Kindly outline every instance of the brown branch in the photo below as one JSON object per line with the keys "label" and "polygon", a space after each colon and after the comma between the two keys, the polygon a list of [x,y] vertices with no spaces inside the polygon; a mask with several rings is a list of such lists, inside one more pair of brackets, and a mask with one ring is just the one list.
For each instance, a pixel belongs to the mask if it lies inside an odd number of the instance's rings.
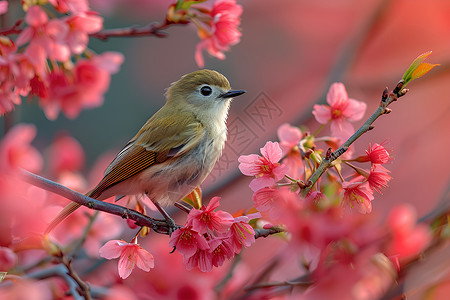
{"label": "brown branch", "polygon": [[40,176],[25,170],[22,171],[24,180],[29,183],[36,186],[64,197],[74,202],[92,209],[105,212],[135,221],[136,225],[141,226],[146,226],[154,230],[156,233],[169,234],[170,228],[165,220],[160,220],[149,217],[134,210],[116,204],[100,201],[74,191],[62,185]]}
{"label": "brown branch", "polygon": [[176,24],[166,20],[165,22],[161,24],[153,22],[143,26],[132,26],[124,28],[108,29],[103,30],[96,33],[90,34],[90,36],[105,41],[113,37],[132,37],[155,36],[161,38],[167,37],[168,34],[165,32],[163,30],[174,24]]}

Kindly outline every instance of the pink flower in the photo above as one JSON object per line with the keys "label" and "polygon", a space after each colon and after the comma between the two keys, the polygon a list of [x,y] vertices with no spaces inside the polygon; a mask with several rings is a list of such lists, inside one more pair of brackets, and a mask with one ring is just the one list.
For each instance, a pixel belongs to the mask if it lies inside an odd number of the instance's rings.
{"label": "pink flower", "polygon": [[357,160],[359,162],[366,162],[370,161],[373,164],[383,164],[387,163],[390,159],[390,155],[389,153],[382,144],[375,143],[373,146],[369,144],[369,149],[365,150],[366,154],[365,156],[358,157]]}
{"label": "pink flower", "polygon": [[193,269],[196,267],[198,267],[200,271],[205,272],[211,272],[213,268],[213,255],[210,251],[206,250],[202,250],[198,249],[192,256],[188,257],[183,257],[183,261],[188,271]]}
{"label": "pink flower", "polygon": [[388,182],[392,177],[388,174],[390,171],[382,166],[377,164],[373,165],[372,164],[371,170],[367,179],[369,186],[372,190],[376,190],[377,192],[381,193],[381,189],[382,189],[388,186]]}
{"label": "pink flower", "polygon": [[67,35],[66,41],[71,50],[75,54],[81,54],[86,48],[89,41],[89,34],[91,34],[100,31],[103,27],[103,18],[99,16],[96,12],[86,12],[84,13],[80,13],[74,16],[70,16],[64,20],[69,27],[69,31]]}
{"label": "pink flower", "polygon": [[77,140],[70,136],[66,134],[59,134],[54,140],[49,150],[48,159],[52,173],[56,175],[66,171],[70,172],[77,171],[81,169],[84,163],[85,158],[83,148]]}
{"label": "pink flower", "polygon": [[363,214],[370,213],[372,209],[371,201],[374,199],[373,192],[369,187],[367,183],[357,182],[343,182],[342,186],[344,189],[343,204],[349,205],[347,206],[354,209],[356,205],[357,211]]}
{"label": "pink flower", "polygon": [[195,59],[198,66],[202,68],[204,65],[204,61],[202,55],[202,50],[207,50],[209,54],[222,60],[226,57],[223,52],[229,50],[229,47],[238,43],[240,39],[241,34],[238,28],[240,24],[240,16],[242,13],[242,6],[238,5],[235,0],[219,0],[215,2],[210,14],[210,20],[208,25],[210,30],[200,27],[198,29],[198,34],[202,40],[196,47]]}
{"label": "pink flower", "polygon": [[303,163],[300,150],[299,148],[299,144],[302,138],[302,133],[298,127],[293,127],[286,123],[279,127],[277,132],[280,142],[280,146],[283,152],[283,156],[288,156],[282,162],[289,167],[288,175],[297,179],[304,173]]}
{"label": "pink flower", "polygon": [[25,55],[36,69],[36,73],[42,76],[45,72],[46,68],[46,59],[48,58],[52,60],[64,62],[68,61],[70,57],[70,50],[66,44],[65,41],[69,28],[64,22],[58,19],[49,20],[47,15],[40,6],[34,5],[29,7],[24,21],[31,26],[26,28],[20,33],[16,41],[17,45],[20,46],[30,42],[29,46],[25,49]]}
{"label": "pink flower", "polygon": [[366,109],[366,104],[353,99],[348,98],[348,96],[345,87],[342,83],[333,83],[330,88],[327,95],[327,103],[330,105],[314,105],[313,115],[320,124],[326,124],[331,120],[331,131],[332,135],[341,139],[346,139],[354,133],[354,129],[350,122],[357,121],[363,117]]}
{"label": "pink flower", "polygon": [[107,91],[110,81],[110,75],[116,72],[123,61],[123,57],[120,53],[107,52],[100,55],[95,56],[91,59],[83,59],[78,61],[72,70],[54,70],[48,77],[48,87],[45,87],[46,91],[41,94],[45,97],[40,98],[40,103],[43,108],[46,115],[50,120],[55,120],[61,109],[68,118],[75,118],[79,114],[82,108],[90,108],[100,106],[103,102],[103,94]]}
{"label": "pink flower", "polygon": [[111,240],[106,243],[99,251],[100,255],[108,260],[120,257],[118,267],[119,276],[123,279],[127,278],[131,273],[135,266],[136,266],[143,270],[148,272],[152,268],[154,267],[154,259],[152,255],[144,249],[135,243],[128,243],[122,240]]}
{"label": "pink flower", "polygon": [[252,180],[249,186],[254,192],[261,188],[274,185],[278,181],[282,179],[288,170],[288,167],[277,162],[282,158],[282,153],[279,143],[267,142],[264,147],[260,149],[262,156],[254,154],[240,156],[238,160],[240,162],[239,169],[244,175],[251,176],[256,176],[256,178]]}
{"label": "pink flower", "polygon": [[212,264],[217,267],[218,267],[222,266],[225,261],[225,260],[230,259],[234,257],[234,253],[233,249],[232,240],[228,237],[224,236],[226,237],[217,237],[209,241],[210,249],[210,250],[212,254]]}
{"label": "pink flower", "polygon": [[10,171],[19,168],[24,168],[33,172],[39,171],[43,165],[43,160],[40,154],[31,144],[31,142],[36,135],[36,129],[34,125],[22,124],[18,124],[11,129],[2,140],[0,144],[0,171]]}
{"label": "pink flower", "polygon": [[191,227],[200,234],[204,234],[208,231],[215,231],[219,233],[225,233],[230,227],[234,220],[232,216],[227,212],[219,210],[220,211],[214,211],[219,205],[220,197],[215,197],[210,200],[209,204],[205,208],[204,204],[201,210],[193,208],[190,212],[188,216],[186,225]]}
{"label": "pink flower", "polygon": [[8,1],[0,1],[0,15],[1,15],[5,14],[8,10]]}
{"label": "pink flower", "polygon": [[57,10],[62,13],[66,13],[70,12],[75,13],[80,13],[85,12],[89,10],[89,5],[87,0],[49,0],[49,1],[55,8]]}
{"label": "pink flower", "polygon": [[3,271],[8,271],[14,267],[17,263],[18,259],[16,254],[9,248],[0,246],[0,272]]}
{"label": "pink flower", "polygon": [[176,247],[177,251],[183,255],[186,258],[193,256],[198,250],[205,250],[209,249],[208,243],[204,236],[200,234],[189,226],[188,226],[177,229],[173,232],[170,238],[169,243],[169,247]]}
{"label": "pink flower", "polygon": [[236,217],[230,229],[231,238],[232,240],[234,249],[232,250],[236,253],[240,253],[243,246],[250,247],[255,241],[255,232],[251,225],[247,223],[252,219],[261,217],[261,214],[257,213],[258,214],[253,214],[245,216]]}
{"label": "pink flower", "polygon": [[399,260],[406,260],[419,254],[430,243],[432,236],[430,231],[426,225],[422,224],[416,224],[417,220],[416,210],[412,206],[405,204],[394,207],[388,215],[387,222],[388,226],[392,232],[392,239],[387,248],[386,253],[391,256],[394,255],[399,257]]}
{"label": "pink flower", "polygon": [[258,190],[253,194],[252,199],[254,203],[256,209],[261,212],[268,215],[271,220],[276,220],[280,217],[281,213],[283,197],[280,194],[278,189],[270,187],[265,187]]}

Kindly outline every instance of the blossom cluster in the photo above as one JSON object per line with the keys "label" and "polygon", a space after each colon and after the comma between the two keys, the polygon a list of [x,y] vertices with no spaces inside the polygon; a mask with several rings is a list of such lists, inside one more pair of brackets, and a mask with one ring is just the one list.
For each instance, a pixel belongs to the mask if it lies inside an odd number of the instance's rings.
{"label": "blossom cluster", "polygon": [[169,246],[175,247],[178,252],[183,255],[183,260],[188,270],[198,267],[202,272],[210,272],[214,266],[219,267],[227,260],[233,258],[235,254],[239,254],[243,246],[248,247],[255,242],[254,229],[247,223],[253,218],[259,218],[259,214],[243,216],[234,218],[231,214],[221,210],[215,211],[219,206],[220,197],[213,197],[205,208],[204,204],[201,209],[197,209],[193,208],[188,215],[187,221],[184,227],[178,229],[173,233],[169,242]]}
{"label": "blossom cluster", "polygon": [[[76,118],[82,109],[100,106],[103,102],[103,96],[109,86],[111,74],[116,73],[123,61],[123,57],[120,53],[108,52],[98,55],[91,50],[87,48],[90,34],[100,31],[103,27],[103,19],[95,11],[91,11],[86,0],[80,1],[49,1],[49,7],[30,4],[25,0],[22,6],[25,12],[24,29],[15,29],[20,33],[14,41],[7,33],[0,33],[0,76],[1,80],[0,91],[0,114],[2,115],[14,109],[14,105],[21,104],[21,97],[36,96],[47,117],[52,120],[56,118],[61,110],[68,118]],[[56,14],[46,13],[51,7]]]}
{"label": "blossom cluster", "polygon": [[195,55],[195,61],[200,68],[204,68],[204,61],[202,53],[205,50],[212,56],[222,60],[226,58],[224,52],[229,50],[231,46],[239,43],[241,35],[239,28],[240,24],[240,17],[243,11],[242,6],[237,4],[235,0],[216,0],[213,4],[211,8],[201,7],[195,5],[205,1],[179,1],[171,6],[167,15],[167,21],[175,23],[185,23],[192,22],[196,27],[198,36],[201,40],[197,45]]}

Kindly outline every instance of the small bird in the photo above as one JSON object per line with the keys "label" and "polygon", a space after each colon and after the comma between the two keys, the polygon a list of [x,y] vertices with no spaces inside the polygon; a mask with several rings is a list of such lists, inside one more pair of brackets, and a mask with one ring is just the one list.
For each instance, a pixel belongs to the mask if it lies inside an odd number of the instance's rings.
{"label": "small bird", "polygon": [[[113,196],[121,197],[125,195],[146,194],[161,212],[169,223],[173,221],[161,207],[173,204],[189,194],[202,183],[211,171],[222,152],[227,136],[226,120],[232,98],[244,94],[245,90],[231,90],[229,82],[226,77],[216,71],[204,69],[190,73],[170,85],[166,92],[166,104],[149,119],[138,132],[117,155],[106,169],[102,180],[90,191],[85,195],[98,200],[104,200]],[[72,201],[61,211],[49,225],[45,233],[49,233],[68,216],[81,206]]]}

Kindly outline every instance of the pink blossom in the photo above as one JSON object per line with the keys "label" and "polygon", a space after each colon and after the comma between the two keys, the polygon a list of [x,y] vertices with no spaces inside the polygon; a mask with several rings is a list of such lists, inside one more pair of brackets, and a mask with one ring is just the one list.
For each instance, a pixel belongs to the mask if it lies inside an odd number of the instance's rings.
{"label": "pink blossom", "polygon": [[86,48],[89,41],[89,34],[91,34],[100,31],[103,27],[103,18],[99,16],[96,12],[86,12],[84,13],[80,13],[76,15],[68,17],[64,20],[69,27],[69,31],[66,38],[66,41],[71,50],[75,54],[81,54]]}
{"label": "pink blossom", "polygon": [[230,229],[231,238],[233,242],[234,252],[239,254],[243,246],[250,247],[255,241],[255,232],[251,225],[248,224],[250,220],[256,218],[260,218],[262,214],[256,213],[258,214],[253,214],[245,216],[236,217]]}
{"label": "pink blossom", "polygon": [[200,271],[205,272],[211,272],[213,268],[213,254],[208,250],[202,250],[198,249],[192,256],[188,257],[184,256],[183,261],[185,265],[187,270],[191,270],[197,267]]}
{"label": "pink blossom", "polygon": [[0,116],[14,109],[14,105],[17,105],[21,103],[20,94],[25,90],[28,79],[25,72],[22,72],[18,59],[17,48],[11,39],[4,36],[0,36],[0,112]]}
{"label": "pink blossom", "polygon": [[232,241],[229,237],[225,236],[226,237],[216,237],[209,241],[210,250],[212,254],[212,264],[217,267],[218,267],[222,266],[225,261],[234,257],[234,253],[233,248]]}
{"label": "pink blossom", "polygon": [[330,105],[314,105],[313,115],[320,124],[326,124],[331,120],[331,131],[332,135],[341,139],[346,139],[354,133],[354,127],[349,123],[351,122],[360,120],[364,114],[367,106],[365,103],[349,98],[348,97],[345,87],[342,83],[333,83],[330,88],[327,95],[327,103]]}
{"label": "pink blossom", "polygon": [[277,132],[280,142],[280,146],[283,152],[283,156],[287,156],[282,162],[289,167],[288,175],[295,178],[299,178],[304,172],[303,163],[300,150],[299,148],[299,144],[302,138],[302,133],[298,127],[294,127],[286,123],[279,127]]}
{"label": "pink blossom", "polygon": [[8,1],[0,1],[0,15],[1,15],[5,14],[8,10]]}
{"label": "pink blossom", "polygon": [[118,66],[123,62],[123,57],[120,53],[107,52],[100,55],[95,56],[91,59],[83,59],[78,61],[72,70],[54,70],[48,77],[48,86],[45,87],[44,97],[40,98],[40,103],[48,119],[54,120],[58,115],[61,109],[68,118],[75,118],[79,114],[82,108],[90,108],[100,106],[103,102],[103,94],[107,91],[110,81],[110,75],[118,70]]}
{"label": "pink blossom", "polygon": [[240,156],[238,160],[240,162],[239,169],[244,175],[251,176],[256,176],[256,178],[252,180],[249,186],[254,192],[261,188],[274,185],[278,181],[282,179],[288,170],[288,167],[277,162],[282,158],[282,151],[277,142],[267,142],[264,147],[260,149],[262,156],[254,154]]}
{"label": "pink blossom", "polygon": [[25,50],[25,55],[36,69],[37,74],[44,75],[46,68],[46,58],[57,61],[66,62],[70,57],[70,50],[65,41],[69,28],[64,22],[58,19],[49,20],[47,15],[40,6],[35,5],[30,7],[29,7],[24,21],[31,26],[26,28],[20,33],[16,41],[17,45],[21,46],[29,42],[29,46]]}
{"label": "pink blossom", "polygon": [[8,271],[14,267],[17,263],[18,259],[16,254],[9,248],[0,246],[0,272]]}
{"label": "pink blossom", "polygon": [[242,6],[237,4],[235,0],[217,0],[214,5],[210,13],[210,22],[209,24],[210,30],[200,27],[198,29],[198,34],[202,40],[196,47],[195,59],[198,66],[202,68],[204,65],[204,61],[202,55],[202,50],[207,50],[209,54],[223,60],[225,56],[223,52],[229,50],[229,47],[238,43],[240,39],[241,34],[238,28],[240,24],[240,16],[242,13]]}
{"label": "pink blossom", "polygon": [[24,168],[33,172],[39,171],[43,165],[43,160],[40,154],[31,144],[31,142],[36,135],[36,129],[34,125],[26,124],[18,124],[9,130],[5,137],[2,140],[0,144],[0,171],[7,171],[14,170],[18,168]]}
{"label": "pink blossom", "polygon": [[188,216],[186,225],[191,227],[200,234],[204,234],[208,231],[215,231],[218,233],[225,233],[230,227],[233,222],[233,217],[227,212],[219,210],[220,211],[214,211],[219,205],[220,197],[215,197],[210,200],[209,204],[205,208],[204,204],[201,210],[193,208],[190,212]]}
{"label": "pink blossom", "polygon": [[382,189],[388,186],[388,182],[391,178],[391,176],[387,174],[390,172],[390,171],[382,166],[377,164],[373,165],[372,164],[371,170],[367,179],[369,186],[372,190],[376,190],[377,192],[381,193],[381,189]]}
{"label": "pink blossom", "polygon": [[59,174],[66,171],[70,172],[77,171],[81,169],[84,163],[85,157],[83,149],[79,142],[75,139],[67,134],[62,133],[58,135],[54,140],[48,152],[48,159],[50,166],[50,168],[53,174]]}
{"label": "pink blossom", "polygon": [[281,203],[283,200],[283,198],[280,194],[278,189],[270,187],[265,187],[258,190],[253,194],[252,199],[257,210],[269,216],[269,218],[273,220],[277,220],[280,216],[282,207]]}
{"label": "pink blossom", "polygon": [[367,183],[357,182],[343,182],[342,186],[344,189],[343,204],[345,204],[351,208],[356,208],[357,211],[363,214],[370,213],[372,209],[371,201],[374,199],[373,192],[369,187]]}
{"label": "pink blossom", "polygon": [[205,250],[209,249],[208,243],[204,236],[200,234],[189,226],[188,226],[177,229],[173,232],[170,238],[169,243],[169,247],[176,247],[177,251],[182,254],[186,258],[187,258],[195,254],[199,250]]}
{"label": "pink blossom", "polygon": [[66,13],[70,12],[75,13],[81,13],[85,12],[89,10],[89,5],[87,0],[49,0],[49,1],[55,8],[57,10],[62,13]]}
{"label": "pink blossom", "polygon": [[400,261],[409,259],[409,258],[417,256],[430,242],[432,237],[431,232],[425,224],[416,224],[417,220],[417,215],[414,207],[406,204],[402,204],[393,208],[390,212],[387,219],[387,223],[392,233],[392,239],[388,246],[387,245],[386,253],[391,256],[398,256]]}
{"label": "pink blossom", "polygon": [[135,266],[136,266],[143,270],[148,272],[152,268],[154,267],[154,259],[152,255],[144,249],[137,243],[128,243],[122,240],[111,240],[106,243],[99,251],[100,255],[108,260],[120,257],[118,266],[119,276],[123,279],[127,278],[131,273]]}
{"label": "pink blossom", "polygon": [[369,162],[369,161],[373,164],[386,164],[390,159],[390,155],[388,151],[384,146],[383,148],[383,142],[381,145],[377,143],[376,142],[373,146],[369,144],[369,149],[365,150],[366,154],[365,156],[361,156],[356,159],[359,162]]}

